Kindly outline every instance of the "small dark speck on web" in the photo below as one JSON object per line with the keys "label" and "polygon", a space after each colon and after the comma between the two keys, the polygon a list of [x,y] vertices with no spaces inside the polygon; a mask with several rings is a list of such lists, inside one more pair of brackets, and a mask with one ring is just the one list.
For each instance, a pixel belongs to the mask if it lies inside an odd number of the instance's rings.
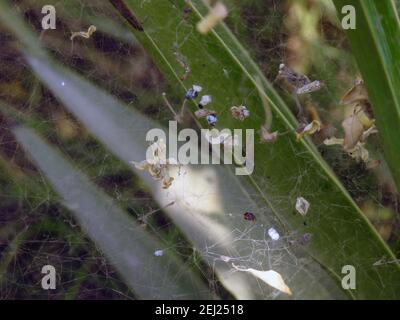
{"label": "small dark speck on web", "polygon": [[126,5],[123,0],[110,0],[111,3],[116,9],[136,30],[140,31],[144,31],[142,24],[139,21],[133,14],[129,8]]}
{"label": "small dark speck on web", "polygon": [[245,212],[244,215],[244,219],[248,221],[252,221],[256,220],[256,218],[254,214],[250,212]]}

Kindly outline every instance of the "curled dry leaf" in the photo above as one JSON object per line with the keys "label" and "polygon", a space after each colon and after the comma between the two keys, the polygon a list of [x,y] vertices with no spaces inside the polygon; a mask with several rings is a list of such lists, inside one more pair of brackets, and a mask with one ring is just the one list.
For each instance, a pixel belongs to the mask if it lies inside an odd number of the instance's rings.
{"label": "curled dry leaf", "polygon": [[361,141],[364,136],[364,133],[374,126],[374,120],[370,119],[366,114],[362,108],[356,109],[354,113],[343,121],[342,125],[345,135],[343,146],[345,150],[349,150],[355,147],[357,143]]}
{"label": "curled dry leaf", "polygon": [[275,241],[279,240],[280,236],[277,230],[273,228],[269,228],[267,231],[268,234],[270,238],[274,241]]}
{"label": "curled dry leaf", "polygon": [[359,103],[364,104],[367,100],[368,102],[368,94],[365,86],[363,80],[359,79],[355,81],[355,85],[342,97],[341,102],[342,104],[346,105],[350,105],[355,103]]}
{"label": "curled dry leaf", "polygon": [[258,278],[270,286],[280,291],[289,295],[293,295],[291,289],[287,286],[282,277],[279,273],[273,270],[263,271],[258,270],[251,268],[245,268],[239,267],[233,264],[232,265],[236,270],[244,272],[247,272]]}
{"label": "curled dry leaf", "polygon": [[92,25],[88,28],[88,30],[86,33],[85,31],[73,32],[70,38],[71,42],[75,37],[79,36],[84,38],[89,39],[93,33],[97,30],[96,26]]}
{"label": "curled dry leaf", "polygon": [[313,120],[313,121],[305,126],[301,131],[297,133],[297,141],[299,141],[305,136],[311,135],[321,130],[321,123],[317,120]]}
{"label": "curled dry leaf", "polygon": [[342,126],[345,134],[343,146],[344,150],[348,151],[349,150],[355,147],[356,145],[360,140],[364,131],[364,126],[355,114],[354,114],[342,121]]}
{"label": "curled dry leaf", "polygon": [[151,153],[151,157],[138,163],[133,161],[130,162],[139,170],[148,170],[150,174],[154,180],[162,180],[162,186],[165,190],[170,187],[174,178],[169,176],[169,169],[168,171],[170,165],[177,165],[177,160],[170,158],[166,159],[166,146],[165,142],[161,139],[161,140],[153,143],[150,147]]}
{"label": "curled dry leaf", "polygon": [[197,25],[197,29],[200,33],[205,34],[206,34],[219,23],[223,21],[227,16],[228,15],[228,11],[226,7],[223,3],[219,1],[215,5],[209,12]]}
{"label": "curled dry leaf", "polygon": [[[360,140],[356,144],[353,148],[347,149],[343,148],[348,154],[351,157],[357,161],[355,162],[365,162],[367,169],[373,169],[381,163],[377,160],[369,160],[369,151],[365,148],[365,144],[364,142],[367,137],[372,134],[377,132],[376,127],[372,127],[364,132]],[[329,146],[334,145],[339,145],[344,146],[344,139],[332,137],[332,138],[324,140],[324,144]]]}
{"label": "curled dry leaf", "polygon": [[202,91],[202,87],[199,85],[194,85],[186,92],[185,97],[186,99],[190,100],[196,98],[201,91]]}

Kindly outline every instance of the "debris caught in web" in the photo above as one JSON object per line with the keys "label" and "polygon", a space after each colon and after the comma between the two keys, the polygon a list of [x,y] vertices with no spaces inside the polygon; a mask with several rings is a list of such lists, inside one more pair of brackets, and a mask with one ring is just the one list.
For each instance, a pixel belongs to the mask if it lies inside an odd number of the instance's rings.
{"label": "debris caught in web", "polygon": [[303,137],[311,135],[321,130],[321,123],[317,120],[313,120],[312,122],[306,125],[302,128],[299,130],[301,131],[296,133],[296,137],[297,141],[300,141]]}
{"label": "debris caught in web", "polygon": [[219,1],[211,8],[209,12],[197,25],[197,30],[202,34],[206,34],[213,28],[227,17],[228,13],[228,11],[225,5],[220,1]]}
{"label": "debris caught in web", "polygon": [[206,106],[207,105],[212,102],[212,97],[209,95],[203,95],[201,98],[201,99],[199,103],[199,107],[202,108]]}
{"label": "debris caught in web", "polygon": [[270,286],[280,291],[289,295],[293,295],[291,290],[286,284],[284,280],[280,274],[274,270],[262,271],[251,268],[243,268],[232,264],[233,267],[238,271],[247,272],[258,278]]}
{"label": "debris caught in web", "polygon": [[248,221],[252,221],[256,220],[256,216],[251,212],[245,212],[244,215],[244,219]]}
{"label": "debris caught in web", "polygon": [[73,32],[70,38],[71,42],[75,37],[82,37],[88,39],[90,38],[93,33],[97,30],[96,26],[92,25],[88,28],[88,30],[86,33],[85,31]]}
{"label": "debris caught in web", "polygon": [[280,236],[276,229],[273,228],[269,228],[267,232],[270,238],[274,241],[275,241],[279,240]]}
{"label": "debris caught in web", "polygon": [[362,79],[357,79],[355,82],[354,86],[343,96],[341,100],[341,104],[346,105],[356,104],[360,103],[362,104],[368,101],[369,100],[367,90]]}
{"label": "debris caught in web", "polygon": [[170,158],[166,159],[166,143],[161,139],[158,141],[153,143],[150,147],[152,151],[152,159],[147,159],[138,163],[133,161],[130,162],[139,170],[148,170],[150,174],[154,180],[162,180],[162,186],[165,190],[170,187],[174,179],[174,178],[169,176],[169,166],[173,165],[177,165],[177,160]]}
{"label": "debris caught in web", "polygon": [[164,253],[163,250],[157,250],[154,252],[154,256],[159,257],[163,256]]}
{"label": "debris caught in web", "polygon": [[[332,137],[324,141],[324,144],[328,146],[336,145],[340,145],[347,154],[358,162],[364,162],[368,168],[374,168],[378,161],[370,160],[368,151],[365,147],[366,140],[369,136],[378,132],[374,124],[375,120],[369,118],[362,105],[356,105],[352,114],[343,121],[342,125],[344,132],[344,138],[340,138]],[[357,99],[353,97],[352,100]]]}
{"label": "debris caught in web", "polygon": [[231,111],[233,118],[238,119],[236,120],[245,121],[243,120],[250,116],[250,112],[247,108],[247,107],[242,105],[240,106],[235,106],[231,107]]}
{"label": "debris caught in web", "polygon": [[191,88],[186,92],[185,97],[186,99],[191,100],[197,97],[200,92],[202,91],[202,87],[198,85],[193,85],[192,88]]}
{"label": "debris caught in web", "polygon": [[295,208],[302,216],[305,216],[307,213],[310,207],[310,204],[306,199],[302,197],[298,197],[296,201]]}
{"label": "debris caught in web", "polygon": [[318,80],[312,81],[305,75],[299,74],[292,70],[282,63],[279,67],[278,75],[275,81],[279,80],[283,82],[283,86],[288,92],[293,93],[300,95],[314,92],[319,90],[323,87],[324,83]]}
{"label": "debris caught in web", "polygon": [[[345,134],[343,146],[344,149],[347,150],[354,148],[358,142],[361,142],[364,132],[371,128],[374,124],[374,120],[370,119],[369,118],[362,109],[355,109],[352,115],[351,115],[342,122],[342,126]],[[371,133],[367,134],[370,135]]]}

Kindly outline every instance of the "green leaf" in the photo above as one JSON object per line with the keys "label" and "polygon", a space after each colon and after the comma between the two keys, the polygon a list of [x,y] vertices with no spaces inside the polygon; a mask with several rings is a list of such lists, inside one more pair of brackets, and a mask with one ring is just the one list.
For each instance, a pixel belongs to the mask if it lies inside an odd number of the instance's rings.
{"label": "green leaf", "polygon": [[21,145],[34,161],[37,166],[51,183],[62,199],[63,204],[72,212],[80,225],[116,268],[136,295],[143,299],[208,299],[213,296],[208,289],[197,276],[192,273],[188,266],[165,250],[163,256],[157,257],[153,254],[157,250],[163,250],[165,245],[151,236],[136,222],[114,204],[112,199],[93,185],[88,178],[78,171],[55,150],[32,131],[20,125],[14,127],[12,131]]}
{"label": "green leaf", "polygon": [[394,1],[390,0],[375,1],[371,0],[355,0],[351,1],[339,0],[334,0],[340,20],[343,18],[342,9],[344,5],[353,5],[356,13],[356,29],[350,29],[346,30],[354,56],[366,85],[375,116],[378,129],[383,145],[384,154],[398,190],[400,190],[400,174],[399,159],[400,141],[397,137],[400,123],[400,27],[398,15]]}

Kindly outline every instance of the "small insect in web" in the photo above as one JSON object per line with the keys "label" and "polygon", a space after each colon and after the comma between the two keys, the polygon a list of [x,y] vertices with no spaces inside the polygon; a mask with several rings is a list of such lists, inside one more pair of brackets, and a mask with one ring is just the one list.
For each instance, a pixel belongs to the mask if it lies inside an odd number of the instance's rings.
{"label": "small insect in web", "polygon": [[244,216],[244,219],[248,221],[252,221],[256,220],[256,216],[251,212],[245,212],[243,216]]}
{"label": "small insect in web", "polygon": [[284,87],[290,92],[299,95],[310,93],[320,90],[323,87],[324,83],[318,80],[312,81],[305,75],[299,74],[292,70],[282,63],[279,67],[278,77],[274,81],[281,80],[284,82]]}
{"label": "small insect in web", "polygon": [[80,36],[81,37],[88,39],[89,39],[94,32],[96,32],[97,29],[96,26],[92,25],[88,28],[88,30],[86,33],[85,31],[73,32],[70,38],[71,41],[76,37]]}

